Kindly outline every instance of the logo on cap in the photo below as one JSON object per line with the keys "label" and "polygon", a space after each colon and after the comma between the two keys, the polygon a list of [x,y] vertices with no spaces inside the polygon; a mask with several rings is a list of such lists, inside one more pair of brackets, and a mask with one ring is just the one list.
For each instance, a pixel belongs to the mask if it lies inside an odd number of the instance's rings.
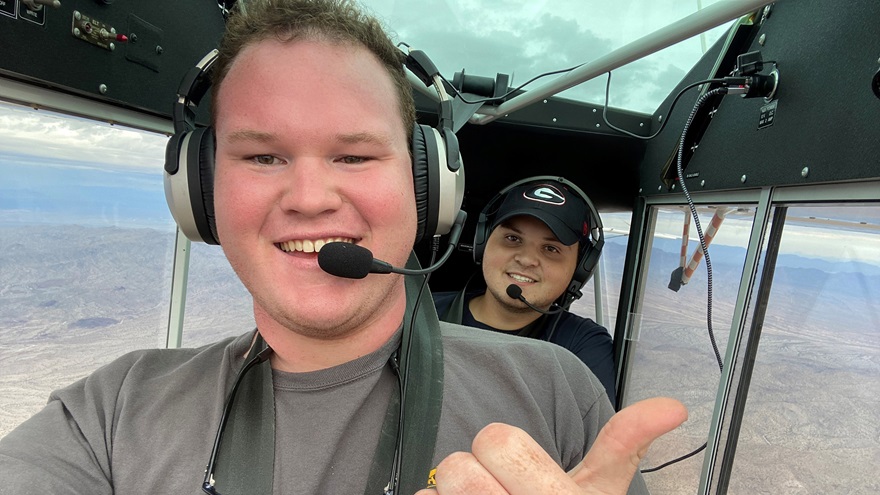
{"label": "logo on cap", "polygon": [[545,203],[553,205],[561,205],[565,204],[566,199],[560,191],[551,185],[541,185],[531,190],[524,192],[523,195],[525,198],[533,201]]}

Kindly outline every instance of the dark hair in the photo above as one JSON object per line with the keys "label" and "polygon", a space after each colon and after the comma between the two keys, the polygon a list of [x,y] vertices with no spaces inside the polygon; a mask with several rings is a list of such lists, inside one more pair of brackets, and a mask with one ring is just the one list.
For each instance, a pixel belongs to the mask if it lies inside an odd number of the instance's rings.
{"label": "dark hair", "polygon": [[236,5],[236,10],[229,19],[219,47],[219,54],[213,70],[212,93],[213,101],[217,103],[217,93],[233,62],[245,47],[271,38],[285,42],[301,40],[312,40],[362,46],[372,53],[385,68],[397,89],[399,109],[405,132],[410,133],[415,123],[415,107],[411,87],[406,77],[403,61],[406,56],[394,44],[377,19],[364,13],[353,0],[240,0]]}

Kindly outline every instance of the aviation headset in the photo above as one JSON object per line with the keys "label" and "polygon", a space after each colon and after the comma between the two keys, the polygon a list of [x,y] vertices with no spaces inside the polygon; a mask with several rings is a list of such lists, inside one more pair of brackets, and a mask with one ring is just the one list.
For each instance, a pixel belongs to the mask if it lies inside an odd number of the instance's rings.
{"label": "aviation headset", "polygon": [[587,195],[576,185],[562,177],[550,176],[534,176],[516,182],[506,187],[493,197],[482,210],[479,215],[475,231],[473,254],[475,263],[481,265],[487,241],[491,234],[490,227],[497,211],[509,191],[517,187],[532,183],[538,184],[542,182],[551,181],[562,184],[568,191],[574,193],[584,201],[587,208],[584,220],[590,228],[589,235],[585,240],[580,242],[577,264],[572,278],[557,304],[566,310],[574,300],[579,299],[582,295],[581,288],[591,277],[598,263],[604,243],[604,235],[602,222],[598,212]]}
{"label": "aviation headset", "polygon": [[[196,127],[194,114],[198,104],[211,86],[211,70],[219,54],[215,48],[185,75],[178,90],[172,114],[175,134],[169,140],[166,147],[164,182],[167,202],[173,216],[183,234],[192,241],[220,245],[216,227],[213,196],[215,141],[213,127]],[[412,168],[418,221],[416,243],[425,238],[448,233],[454,222],[462,202],[464,190],[464,173],[457,138],[452,129],[452,104],[439,77],[439,73],[423,52],[415,50],[409,52],[404,64],[428,86],[433,84],[440,98],[439,117],[437,128],[415,123],[411,140]]]}

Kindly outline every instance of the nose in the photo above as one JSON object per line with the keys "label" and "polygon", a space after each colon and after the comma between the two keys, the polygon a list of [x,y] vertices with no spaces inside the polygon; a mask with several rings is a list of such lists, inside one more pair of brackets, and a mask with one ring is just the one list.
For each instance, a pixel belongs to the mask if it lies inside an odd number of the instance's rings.
{"label": "nose", "polygon": [[323,159],[315,157],[303,157],[297,159],[279,179],[285,181],[279,205],[286,212],[294,212],[309,216],[317,216],[323,213],[337,210],[343,202],[340,193],[333,167],[328,165]]}
{"label": "nose", "polygon": [[535,266],[539,263],[539,259],[535,252],[531,249],[526,246],[524,246],[517,250],[514,256],[515,261],[522,266],[526,267]]}

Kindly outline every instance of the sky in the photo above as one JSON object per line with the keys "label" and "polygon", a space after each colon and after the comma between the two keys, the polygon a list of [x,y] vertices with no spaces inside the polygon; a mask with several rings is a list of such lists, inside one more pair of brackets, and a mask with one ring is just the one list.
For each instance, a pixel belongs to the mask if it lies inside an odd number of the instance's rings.
{"label": "sky", "polygon": [[[510,74],[513,87],[545,72],[569,68],[595,59],[694,13],[701,4],[704,9],[718,0],[422,0],[418,9],[408,0],[361,0],[381,18],[397,36],[397,40],[425,51],[449,80],[454,72],[493,77],[498,73]],[[697,36],[615,71],[610,92],[610,105],[651,114],[703,54],[703,41]],[[598,103],[604,101],[605,77],[600,77],[564,92],[561,96]],[[705,41],[708,47],[723,35],[730,22],[706,33]],[[531,83],[533,87],[541,85],[557,75]]]}
{"label": "sky", "polygon": [[158,134],[0,102],[0,224],[57,223],[151,227],[173,230],[173,221],[165,203],[163,187],[163,170],[166,136]]}
{"label": "sky", "polygon": [[109,168],[129,170],[133,169],[160,172],[164,162],[164,152],[167,136],[60,114],[45,110],[36,110],[0,101],[0,155],[28,155],[38,162],[41,157],[47,162],[62,161],[79,163],[75,166],[96,168],[103,170]]}

